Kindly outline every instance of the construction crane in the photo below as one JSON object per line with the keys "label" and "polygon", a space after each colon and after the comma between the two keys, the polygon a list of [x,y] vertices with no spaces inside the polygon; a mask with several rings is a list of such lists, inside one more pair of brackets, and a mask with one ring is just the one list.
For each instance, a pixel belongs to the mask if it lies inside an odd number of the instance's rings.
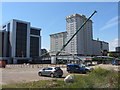
{"label": "construction crane", "polygon": [[94,11],[89,17],[78,29],[68,41],[64,44],[60,50],[60,52],[59,50],[56,54],[56,59],[57,61],[57,56],[61,53],[62,49],[63,51],[64,49],[70,42],[74,37],[84,26],[90,19],[96,12],[97,14],[97,11]]}

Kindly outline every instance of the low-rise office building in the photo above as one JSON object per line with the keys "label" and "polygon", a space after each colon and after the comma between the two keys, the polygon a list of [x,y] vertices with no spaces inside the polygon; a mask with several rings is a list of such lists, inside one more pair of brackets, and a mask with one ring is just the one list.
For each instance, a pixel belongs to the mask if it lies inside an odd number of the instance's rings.
{"label": "low-rise office building", "polygon": [[93,40],[93,54],[91,55],[99,55],[97,56],[104,54],[102,53],[106,50],[107,51],[109,51],[109,44],[106,42],[97,40]]}
{"label": "low-rise office building", "polygon": [[5,33],[1,36],[3,37],[2,40],[3,44],[2,42],[3,53],[2,51],[2,57],[7,57],[12,59],[8,60],[7,59],[7,63],[21,63],[26,62],[32,58],[33,57],[39,57],[41,54],[41,37],[40,33],[41,29],[39,28],[35,28],[30,26],[30,22],[23,21],[19,20],[13,19],[2,26],[3,31],[1,32]]}
{"label": "low-rise office building", "polygon": [[119,56],[120,58],[120,46],[119,46],[115,48],[115,51],[113,51],[109,52],[109,56],[118,58]]}

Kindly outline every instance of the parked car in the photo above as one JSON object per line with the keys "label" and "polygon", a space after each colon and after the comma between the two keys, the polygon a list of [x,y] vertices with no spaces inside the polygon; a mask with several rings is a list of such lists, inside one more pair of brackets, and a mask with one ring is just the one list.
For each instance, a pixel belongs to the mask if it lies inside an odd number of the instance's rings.
{"label": "parked car", "polygon": [[6,66],[6,61],[4,60],[0,60],[0,68],[5,68]]}
{"label": "parked car", "polygon": [[95,66],[95,64],[87,64],[87,66]]}
{"label": "parked car", "polygon": [[63,73],[62,69],[59,67],[46,67],[44,68],[40,70],[39,69],[38,75],[41,76],[45,75],[45,76],[58,77],[62,77]]}
{"label": "parked car", "polygon": [[67,64],[67,71],[70,73],[85,73],[89,72],[93,70],[93,68],[87,67],[85,65],[77,64]]}
{"label": "parked car", "polygon": [[113,59],[113,65],[120,65],[120,59]]}

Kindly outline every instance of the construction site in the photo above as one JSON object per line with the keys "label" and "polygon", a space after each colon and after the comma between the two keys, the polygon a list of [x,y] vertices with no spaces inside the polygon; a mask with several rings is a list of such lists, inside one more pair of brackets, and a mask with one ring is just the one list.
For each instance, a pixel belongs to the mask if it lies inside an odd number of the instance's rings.
{"label": "construction site", "polygon": [[[73,43],[74,39],[82,29],[82,32],[84,27],[87,23],[87,22],[91,22],[90,18],[96,13],[98,12],[96,11],[94,11],[89,17],[85,19],[85,20],[74,33],[72,31],[72,33],[66,42],[61,45],[59,49],[58,47],[54,52],[54,49],[51,49],[51,52],[49,52],[43,53],[45,54],[40,55],[40,53],[37,49],[32,49],[35,47],[39,47],[39,44],[33,40],[40,41],[40,39],[39,35],[40,35],[40,29],[31,27],[31,35],[29,36],[33,42],[31,42],[32,44],[30,48],[31,48],[31,52],[29,53],[25,53],[26,51],[22,49],[28,49],[28,47],[19,47],[19,45],[18,44],[17,48],[21,48],[20,52],[21,51],[23,53],[18,52],[19,50],[17,51],[16,52],[17,57],[10,58],[11,59],[7,60],[8,58],[1,58],[0,65],[4,68],[0,68],[1,72],[0,74],[1,80],[0,84],[4,86],[7,85],[18,83],[25,83],[39,81],[43,80],[50,81],[58,80],[63,81],[70,73],[67,66],[68,64],[72,65],[76,64],[75,65],[81,66],[79,65],[84,65],[84,67],[75,67],[75,69],[81,72],[85,71],[86,70],[90,70],[92,67],[93,71],[98,68],[102,68],[102,69],[114,71],[119,73],[120,67],[120,66],[117,66],[120,64],[119,60],[114,58],[115,57],[108,57],[106,53],[107,52],[108,52],[105,47],[104,49],[103,47],[102,54],[99,49],[98,51],[99,51],[101,56],[95,55],[97,53],[91,51],[93,50],[90,48],[92,47],[88,48],[90,44],[87,46],[87,41],[86,39],[85,45],[82,45],[87,47],[87,49],[86,48],[83,50],[84,52],[78,52],[80,50],[82,51],[82,47],[79,48],[77,52],[77,53],[73,52],[72,48],[71,49],[71,51],[69,51],[70,44],[71,43]],[[52,67],[60,67],[62,71],[63,74],[61,78],[53,78],[53,76],[51,76],[53,73],[50,74],[51,77],[43,77],[41,72],[39,76],[37,71],[41,70],[45,71],[46,66],[47,68]],[[71,74],[76,75],[82,75],[83,77],[89,75],[88,72],[86,74],[82,73],[76,73],[72,72]],[[38,55],[40,57],[34,57],[34,59],[33,59],[30,57],[29,56],[30,53],[30,56]],[[32,37],[32,34],[37,34],[34,36],[39,38],[39,40]],[[35,29],[39,32],[39,33],[33,33],[32,30]],[[94,56],[98,58],[93,58],[93,57],[89,55],[92,53],[94,53]],[[67,56],[66,54],[66,46],[68,49]],[[93,40],[93,42],[99,42],[101,41],[97,41]],[[13,22],[17,22],[17,20],[13,20]],[[105,46],[109,44],[105,42]],[[15,54],[15,52],[12,52],[13,55],[14,56]],[[26,62],[21,62],[21,60],[23,60]],[[48,53],[52,55],[48,56],[47,55],[49,54]],[[20,41],[24,44],[25,42]],[[75,46],[71,44],[72,45],[71,47],[73,47]],[[116,61],[118,60],[117,64],[116,65]],[[27,40],[25,41],[28,43],[29,43]],[[78,16],[80,15],[75,15],[76,16],[74,17]],[[57,72],[57,70],[53,72]],[[73,18],[74,16],[74,15],[72,16]],[[68,53],[68,51],[69,52],[69,56]],[[8,55],[9,57],[9,52]],[[82,17],[84,17],[83,15]],[[68,16],[67,18],[69,18]],[[36,52],[38,51],[38,53]],[[90,72],[92,72],[91,70]],[[92,41],[91,42],[92,44]],[[5,53],[4,54],[5,56]],[[105,56],[102,56],[103,55]],[[96,60],[97,59],[99,60]],[[81,70],[78,70],[79,69]]]}

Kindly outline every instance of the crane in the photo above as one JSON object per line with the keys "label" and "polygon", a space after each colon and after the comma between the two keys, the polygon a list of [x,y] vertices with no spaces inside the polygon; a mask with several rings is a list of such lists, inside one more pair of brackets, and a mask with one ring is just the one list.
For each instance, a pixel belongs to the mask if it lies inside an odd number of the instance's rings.
{"label": "crane", "polygon": [[63,51],[64,49],[70,42],[74,37],[84,26],[90,19],[96,12],[97,14],[97,11],[94,11],[89,17],[78,29],[72,36],[62,47],[63,48],[59,49],[61,50],[56,53],[56,59],[57,61],[57,56],[61,53],[62,49]]}

